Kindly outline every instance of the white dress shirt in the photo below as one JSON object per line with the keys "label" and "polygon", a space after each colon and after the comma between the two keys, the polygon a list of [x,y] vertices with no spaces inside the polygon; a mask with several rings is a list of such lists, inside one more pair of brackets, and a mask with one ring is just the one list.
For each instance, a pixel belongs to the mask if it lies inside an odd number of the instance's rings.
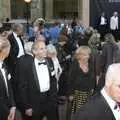
{"label": "white dress shirt", "polygon": [[116,120],[120,120],[120,108],[118,106],[117,109],[115,109],[116,103],[111,97],[109,97],[104,88],[101,90],[101,93],[107,102],[110,107],[110,109],[111,109]]}
{"label": "white dress shirt", "polygon": [[101,18],[100,25],[106,25],[106,21],[105,17],[100,16],[102,17]]}
{"label": "white dress shirt", "polygon": [[5,71],[2,67],[3,62],[0,61],[0,69],[2,73],[4,79],[2,80],[4,80],[7,92],[7,95],[10,95],[8,93],[8,89],[7,78],[5,77],[7,77],[5,73]]}
{"label": "white dress shirt", "polygon": [[118,17],[112,16],[110,19],[110,28],[111,30],[115,30],[118,29]]}
{"label": "white dress shirt", "polygon": [[47,65],[41,64],[42,65],[38,65],[39,62],[45,62],[45,60],[43,61],[39,61],[36,57],[34,60],[37,73],[39,84],[40,88],[40,92],[45,92],[49,91],[50,87],[50,77]]}
{"label": "white dress shirt", "polygon": [[20,39],[14,31],[13,34],[19,47],[19,50],[17,58],[18,58],[23,55],[25,54],[24,51],[24,49]]}

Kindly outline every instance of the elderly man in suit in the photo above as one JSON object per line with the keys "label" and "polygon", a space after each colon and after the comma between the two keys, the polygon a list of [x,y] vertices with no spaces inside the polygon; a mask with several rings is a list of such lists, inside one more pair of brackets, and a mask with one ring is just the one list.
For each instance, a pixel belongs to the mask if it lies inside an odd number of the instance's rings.
{"label": "elderly man in suit", "polygon": [[0,36],[0,120],[14,120],[15,116],[15,109],[16,109],[13,98],[12,90],[9,83],[8,79],[10,78],[8,74],[7,75],[7,70],[6,70],[4,62],[3,62],[6,57],[8,56],[10,48],[10,44],[8,40],[7,39]]}
{"label": "elderly man in suit", "polygon": [[119,105],[120,101],[120,75],[119,77],[120,69],[120,63],[115,63],[111,65],[110,65],[107,70],[105,79],[106,79],[105,85],[103,89],[100,91],[102,92],[96,95],[83,106],[78,111],[73,119],[76,120],[120,120],[120,109]]}
{"label": "elderly man in suit", "polygon": [[21,110],[25,120],[29,119],[29,118],[33,120],[42,120],[43,117],[46,116],[48,120],[58,120],[57,102],[56,97],[57,99],[57,81],[55,77],[55,73],[53,64],[51,59],[49,58],[47,58],[47,52],[45,42],[41,40],[38,40],[33,43],[32,50],[33,56],[29,55],[22,56],[18,61],[17,68],[17,83],[19,92],[19,96],[20,110]]}
{"label": "elderly man in suit", "polygon": [[14,69],[16,65],[17,59],[21,56],[25,54],[24,45],[24,43],[21,37],[23,34],[23,29],[24,29],[22,24],[13,24],[12,26],[12,30],[13,32],[8,36],[8,40],[9,40],[11,46],[9,55],[6,59],[6,63],[9,71],[11,73],[12,77],[15,75],[15,69]]}

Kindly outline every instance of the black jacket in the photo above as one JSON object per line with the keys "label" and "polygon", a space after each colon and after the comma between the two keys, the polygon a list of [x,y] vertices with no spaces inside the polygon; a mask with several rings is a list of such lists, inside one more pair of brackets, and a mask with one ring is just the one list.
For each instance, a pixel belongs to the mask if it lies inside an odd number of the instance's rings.
{"label": "black jacket", "polygon": [[72,119],[75,120],[115,120],[115,118],[112,112],[112,111],[109,106],[104,97],[99,93],[100,94],[95,95],[93,98],[80,108],[78,112],[76,113],[74,118]]}
{"label": "black jacket", "polygon": [[[55,70],[54,69],[53,64],[51,60],[52,59],[46,59],[47,64],[49,72],[50,78],[50,89],[47,98],[48,98],[47,101],[45,101],[43,95],[40,91],[39,83],[36,70],[35,67],[34,61],[34,57],[26,54],[26,55],[21,57],[18,61],[18,62],[16,70],[17,71],[16,80],[17,83],[16,84],[18,92],[17,101],[18,102],[20,106],[23,111],[27,109],[32,108],[34,110],[35,114],[45,108],[41,106],[43,106],[47,104],[51,105],[52,104],[56,104],[57,90],[57,80],[56,80],[54,75],[53,77],[51,73]],[[41,107],[38,106],[40,105]]]}
{"label": "black jacket", "polygon": [[11,107],[15,106],[13,95],[13,93],[9,82],[11,81],[8,81],[8,75],[6,71],[6,78],[7,82],[8,90],[7,90],[4,78],[2,73],[0,70],[0,120],[6,120],[8,116],[10,108]]}

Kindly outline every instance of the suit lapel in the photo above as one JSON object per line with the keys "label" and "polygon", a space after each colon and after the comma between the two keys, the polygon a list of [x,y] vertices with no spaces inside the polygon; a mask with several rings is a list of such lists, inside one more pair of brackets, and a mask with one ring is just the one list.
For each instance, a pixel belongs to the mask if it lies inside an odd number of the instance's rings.
{"label": "suit lapel", "polygon": [[54,67],[52,62],[51,59],[46,59],[46,61],[49,73],[50,77],[52,77],[51,73],[54,71]]}
{"label": "suit lapel", "polygon": [[[17,52],[19,52],[19,46],[16,39],[12,33],[12,38],[13,36],[12,40],[14,40],[14,47],[15,45],[17,49],[18,47]],[[25,54],[24,43],[21,37],[19,37],[20,40],[22,44],[24,52]]]}
{"label": "suit lapel", "polygon": [[16,39],[12,33],[12,38],[13,36],[12,40],[14,41],[14,46],[17,46],[18,49],[19,47],[17,43]]}
{"label": "suit lapel", "polygon": [[115,120],[115,118],[112,111],[110,107],[103,96],[101,94],[100,101],[102,101],[104,105],[103,108],[104,106],[105,110],[104,108],[105,116],[107,116],[107,119],[109,117],[113,119],[111,120]]}
{"label": "suit lapel", "polygon": [[24,43],[21,37],[19,37],[23,47],[24,52],[25,54]]}
{"label": "suit lapel", "polygon": [[40,90],[40,87],[38,78],[36,69],[34,61],[32,67],[34,78],[34,79],[36,83],[37,88]]}
{"label": "suit lapel", "polygon": [[[12,33],[10,41],[11,43],[11,48],[13,53],[14,51],[14,55],[17,57],[19,51],[19,47],[17,43],[16,39],[13,34],[14,33]],[[11,54],[12,54],[12,53],[11,52]]]}
{"label": "suit lapel", "polygon": [[[8,91],[6,87],[9,87],[8,86],[8,82],[6,77],[7,86],[6,85],[5,80],[1,71],[0,69],[0,75],[1,83],[4,85],[2,86],[4,90],[5,90],[6,95],[9,96]],[[4,86],[5,87],[3,87],[3,86]]]}

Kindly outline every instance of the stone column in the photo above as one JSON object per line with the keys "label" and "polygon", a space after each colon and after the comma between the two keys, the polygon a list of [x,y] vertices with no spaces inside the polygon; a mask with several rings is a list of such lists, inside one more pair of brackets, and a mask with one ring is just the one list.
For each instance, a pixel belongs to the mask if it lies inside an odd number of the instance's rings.
{"label": "stone column", "polygon": [[48,19],[52,19],[53,17],[53,6],[54,8],[53,4],[53,0],[45,0],[45,18]]}
{"label": "stone column", "polygon": [[3,20],[3,7],[2,4],[3,6],[3,1],[1,0],[0,1],[0,24]]}
{"label": "stone column", "polygon": [[82,0],[78,0],[78,16],[79,20],[82,20]]}
{"label": "stone column", "polygon": [[80,19],[80,21],[81,19],[83,24],[86,28],[87,27],[89,26],[90,14],[89,8],[90,6],[90,0],[78,0],[78,7],[79,5],[78,9],[79,13],[78,11],[79,15],[78,15]]}
{"label": "stone column", "polygon": [[0,1],[0,22],[4,22],[5,20],[5,18],[11,18],[11,11],[10,4],[10,0],[3,0],[5,1],[1,0]]}
{"label": "stone column", "polygon": [[4,0],[3,4],[4,8],[4,12],[3,10],[5,18],[8,18],[6,17],[11,18],[11,9],[10,0]]}
{"label": "stone column", "polygon": [[43,9],[42,5],[43,7],[42,0],[32,0],[31,5],[31,19],[32,21],[39,17],[43,17]]}

